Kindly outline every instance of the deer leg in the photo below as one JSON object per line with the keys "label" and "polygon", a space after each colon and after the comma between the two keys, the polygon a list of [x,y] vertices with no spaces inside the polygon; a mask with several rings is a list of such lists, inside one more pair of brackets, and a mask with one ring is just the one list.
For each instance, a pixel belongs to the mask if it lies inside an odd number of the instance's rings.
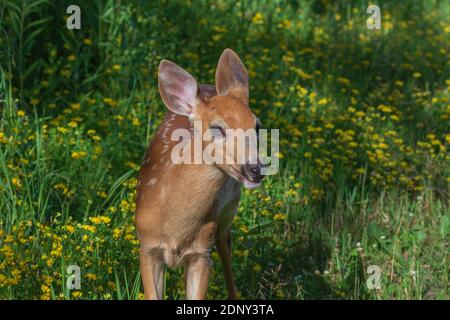
{"label": "deer leg", "polygon": [[164,273],[162,257],[159,251],[155,249],[147,250],[145,248],[141,248],[140,253],[140,268],[142,280],[144,288],[144,293],[145,299],[150,300],[159,300],[163,299],[163,287]]}
{"label": "deer leg", "polygon": [[186,284],[186,298],[190,300],[202,300],[206,298],[206,294],[207,290],[209,277],[211,272],[211,268],[209,258],[205,256],[201,255],[195,255],[188,260],[186,264],[186,270],[185,274]]}
{"label": "deer leg", "polygon": [[218,230],[217,234],[216,243],[217,250],[222,262],[223,267],[224,271],[226,285],[229,299],[237,299],[237,292],[232,271],[231,258],[231,232],[229,228],[224,229],[226,230]]}

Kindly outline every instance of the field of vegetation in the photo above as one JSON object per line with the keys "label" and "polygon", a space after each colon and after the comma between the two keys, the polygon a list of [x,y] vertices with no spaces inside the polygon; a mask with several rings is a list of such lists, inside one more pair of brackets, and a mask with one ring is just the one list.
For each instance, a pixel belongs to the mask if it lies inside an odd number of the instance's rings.
{"label": "field of vegetation", "polygon": [[[157,89],[157,68],[161,59],[169,59],[186,68],[202,83],[213,83],[217,60],[225,47],[237,51],[250,72],[250,105],[266,128],[280,128],[280,172],[265,179],[262,188],[245,192],[233,228],[233,268],[240,297],[250,299],[449,299],[450,83],[450,0],[411,1],[376,1],[381,9],[381,30],[371,30],[366,27],[368,1],[194,0],[120,1],[106,0],[52,1],[0,0],[0,299],[143,299],[134,218],[137,175],[143,154],[165,111]],[[208,294],[209,299],[227,298],[222,270],[217,253],[213,253],[213,269]],[[164,296],[168,299],[184,298],[182,269],[166,272]],[[66,29],[66,7],[76,3],[81,9],[81,30]],[[76,264],[81,270],[81,290],[67,290],[67,266]],[[380,267],[380,288],[367,287],[369,265]]]}

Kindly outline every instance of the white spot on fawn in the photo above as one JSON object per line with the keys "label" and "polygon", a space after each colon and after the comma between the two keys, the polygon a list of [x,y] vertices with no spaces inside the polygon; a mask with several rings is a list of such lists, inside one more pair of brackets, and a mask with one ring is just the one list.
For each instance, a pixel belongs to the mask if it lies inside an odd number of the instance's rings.
{"label": "white spot on fawn", "polygon": [[150,181],[148,182],[148,186],[149,184],[150,186],[155,184],[157,181],[157,179],[155,178],[154,178],[150,179]]}
{"label": "white spot on fawn", "polygon": [[167,134],[169,130],[170,129],[166,126],[165,125],[162,135],[162,139],[165,140],[167,136]]}

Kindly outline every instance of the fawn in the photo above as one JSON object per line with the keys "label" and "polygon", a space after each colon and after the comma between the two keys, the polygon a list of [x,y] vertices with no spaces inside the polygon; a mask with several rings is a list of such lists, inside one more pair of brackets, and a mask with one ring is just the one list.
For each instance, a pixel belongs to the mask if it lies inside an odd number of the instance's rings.
{"label": "fawn", "polygon": [[259,160],[240,163],[210,163],[178,164],[171,160],[171,151],[177,142],[170,139],[175,129],[186,129],[195,135],[193,124],[195,120],[201,123],[201,134],[209,129],[213,137],[212,141],[201,143],[202,151],[210,144],[226,139],[229,129],[259,130],[260,122],[249,107],[249,96],[248,72],[236,53],[227,48],[220,57],[215,74],[215,85],[198,85],[195,79],[186,71],[174,63],[166,60],[161,61],[158,72],[158,84],[161,97],[168,110],[153,139],[145,155],[139,176],[135,222],[140,243],[140,268],[146,299],[163,299],[164,264],[170,267],[185,265],[186,299],[205,299],[210,273],[210,252],[214,241],[223,265],[228,295],[232,299],[237,299],[237,290],[234,282],[231,263],[231,237],[230,226],[236,213],[240,197],[240,182],[247,188],[259,187],[263,178]]}

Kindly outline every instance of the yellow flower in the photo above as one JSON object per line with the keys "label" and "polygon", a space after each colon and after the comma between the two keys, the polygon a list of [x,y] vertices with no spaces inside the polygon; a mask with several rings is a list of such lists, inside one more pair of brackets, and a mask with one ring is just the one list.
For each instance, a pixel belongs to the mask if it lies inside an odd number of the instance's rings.
{"label": "yellow flower", "polygon": [[59,239],[57,241],[53,242],[52,247],[52,251],[50,253],[51,256],[56,257],[61,257],[62,253],[62,248],[63,248],[61,243]]}
{"label": "yellow flower", "polygon": [[218,25],[214,26],[213,25],[213,30],[218,33],[225,33],[227,32],[227,28],[226,28],[222,26],[216,26]]}
{"label": "yellow flower", "polygon": [[8,285],[9,282],[7,277],[5,275],[1,274],[0,275],[0,286],[7,285]]}
{"label": "yellow flower", "polygon": [[318,103],[320,105],[324,105],[328,103],[328,99],[327,98],[323,98],[319,100]]}
{"label": "yellow flower", "polygon": [[136,239],[135,238],[134,234],[129,234],[131,233],[125,235],[125,240],[132,242]]}
{"label": "yellow flower", "polygon": [[112,107],[114,107],[118,105],[118,102],[111,98],[103,98],[103,102],[108,105]]}
{"label": "yellow flower", "polygon": [[132,169],[136,171],[138,171],[140,168],[140,166],[130,161],[127,161],[125,164]]}
{"label": "yellow flower", "polygon": [[346,86],[348,86],[350,84],[350,80],[346,78],[342,77],[338,77],[340,78],[337,78],[337,81],[342,84]]}
{"label": "yellow flower", "polygon": [[88,280],[97,280],[97,276],[95,274],[91,273],[86,273],[85,276]]}
{"label": "yellow flower", "polygon": [[222,40],[223,36],[222,34],[216,34],[212,36],[212,40],[215,42],[217,42],[221,40]]}
{"label": "yellow flower", "polygon": [[388,113],[392,112],[392,108],[390,106],[386,106],[386,105],[381,104],[378,106],[378,110],[381,110],[383,112]]}
{"label": "yellow flower", "polygon": [[109,217],[105,216],[98,216],[96,217],[89,217],[89,220],[93,223],[97,225],[103,223],[103,224],[107,224],[112,220]]}
{"label": "yellow flower", "polygon": [[113,237],[116,241],[117,240],[120,238],[122,232],[121,229],[117,228],[116,227],[113,231]]}
{"label": "yellow flower", "polygon": [[63,127],[57,127],[57,131],[64,134],[65,132],[66,134],[69,130],[67,128]]}
{"label": "yellow flower", "polygon": [[414,74],[413,72],[413,77],[417,79],[421,77],[421,73],[419,72],[415,72]]}
{"label": "yellow flower", "polygon": [[124,212],[129,212],[131,207],[127,200],[123,199],[122,199],[120,203],[121,212],[126,213]]}
{"label": "yellow flower", "polygon": [[255,263],[252,268],[253,271],[256,272],[260,272],[261,270],[261,268],[260,264],[256,263]]}
{"label": "yellow flower", "polygon": [[278,23],[278,27],[286,29],[290,29],[292,26],[292,22],[290,20],[286,19],[284,19],[279,25]]}
{"label": "yellow flower", "polygon": [[99,191],[98,190],[97,195],[102,198],[107,198],[107,195],[105,191]]}
{"label": "yellow flower", "polygon": [[19,188],[23,185],[22,184],[19,178],[18,178],[15,177],[11,179],[11,183],[18,188]]}
{"label": "yellow flower", "polygon": [[95,226],[87,225],[80,225],[80,228],[90,232],[93,233],[97,232],[96,231],[96,227]]}
{"label": "yellow flower", "polygon": [[44,300],[50,300],[51,296],[51,290],[49,286],[45,284],[42,284],[41,287],[42,294],[41,295],[41,299]]}
{"label": "yellow flower", "polygon": [[314,188],[311,191],[311,192],[313,199],[317,200],[321,199],[324,195],[324,191],[320,189]]}
{"label": "yellow flower", "polygon": [[263,15],[259,12],[258,12],[253,16],[252,21],[252,23],[255,24],[263,24],[264,20],[264,19]]}
{"label": "yellow flower", "polygon": [[83,41],[84,44],[87,45],[91,45],[92,44],[92,40],[88,38],[85,38]]}
{"label": "yellow flower", "polygon": [[115,213],[117,211],[117,207],[113,206],[110,206],[108,210],[109,211],[112,213]]}
{"label": "yellow flower", "polygon": [[295,191],[296,190],[290,189],[286,192],[287,196],[293,196],[297,195],[297,192]]}
{"label": "yellow flower", "polygon": [[285,220],[286,216],[286,215],[282,213],[278,213],[276,214],[275,214],[273,218],[275,219],[273,220]]}
{"label": "yellow flower", "polygon": [[0,143],[4,143],[4,145],[7,141],[6,137],[5,136],[4,132],[0,132]]}
{"label": "yellow flower", "polygon": [[249,231],[248,227],[245,225],[244,225],[240,227],[240,230],[244,233],[248,233]]}
{"label": "yellow flower", "polygon": [[445,137],[446,142],[450,144],[450,134],[446,134]]}
{"label": "yellow flower", "polygon": [[50,267],[53,265],[54,261],[52,258],[48,258],[46,262],[47,266]]}
{"label": "yellow flower", "polygon": [[[311,79],[314,77],[311,75],[306,73],[306,72],[299,68],[295,68],[294,70],[302,79],[307,80]],[[315,92],[312,97],[309,97],[313,99],[314,99],[315,95]],[[293,55],[291,58],[292,62],[294,59]]]}
{"label": "yellow flower", "polygon": [[81,103],[71,103],[70,106],[73,110],[79,110],[81,105],[79,104]]}
{"label": "yellow flower", "polygon": [[274,107],[279,107],[277,108],[283,107],[283,103],[281,102],[277,102],[279,101],[275,102],[274,103]]}
{"label": "yellow flower", "polygon": [[296,88],[298,92],[298,95],[301,97],[303,97],[307,95],[308,94],[308,90],[305,88],[299,85]]}
{"label": "yellow flower", "polygon": [[71,157],[74,159],[80,159],[86,156],[88,154],[84,151],[74,151],[73,153],[72,151]]}
{"label": "yellow flower", "polygon": [[95,145],[94,152],[97,156],[98,155],[102,153],[102,149],[101,146],[97,145],[96,147]]}
{"label": "yellow flower", "polygon": [[135,126],[140,126],[141,124],[141,122],[138,118],[134,117],[132,119],[132,125]]}

